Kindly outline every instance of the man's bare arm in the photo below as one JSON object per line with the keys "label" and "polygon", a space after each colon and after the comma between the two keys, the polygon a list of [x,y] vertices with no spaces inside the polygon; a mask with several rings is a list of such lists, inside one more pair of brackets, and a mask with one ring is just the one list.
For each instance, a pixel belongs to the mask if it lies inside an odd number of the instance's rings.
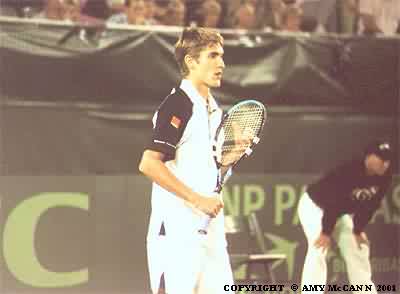
{"label": "man's bare arm", "polygon": [[139,165],[139,170],[153,181],[163,188],[191,204],[196,208],[209,215],[215,217],[223,206],[222,201],[216,197],[205,197],[193,191],[181,181],[168,169],[163,161],[165,155],[159,152],[149,150],[145,150]]}

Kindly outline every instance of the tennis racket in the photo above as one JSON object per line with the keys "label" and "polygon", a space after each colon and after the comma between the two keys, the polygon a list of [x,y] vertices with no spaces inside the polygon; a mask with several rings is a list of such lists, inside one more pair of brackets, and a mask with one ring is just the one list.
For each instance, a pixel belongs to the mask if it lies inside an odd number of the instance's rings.
{"label": "tennis racket", "polygon": [[[267,117],[266,107],[261,103],[254,100],[245,100],[235,105],[224,115],[215,135],[213,147],[214,159],[218,168],[217,184],[214,192],[218,194],[221,192],[223,186],[232,173],[233,168],[244,158],[249,157],[255,146],[260,140],[260,135]],[[198,231],[200,234],[207,234],[207,229],[212,218],[207,215],[202,223]]]}

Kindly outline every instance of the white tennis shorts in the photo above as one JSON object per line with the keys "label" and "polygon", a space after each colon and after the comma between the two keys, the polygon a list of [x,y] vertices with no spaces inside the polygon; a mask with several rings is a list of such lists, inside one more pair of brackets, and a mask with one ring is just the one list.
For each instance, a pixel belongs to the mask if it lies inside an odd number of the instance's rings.
{"label": "white tennis shorts", "polygon": [[183,242],[179,243],[175,240],[168,240],[166,236],[160,236],[157,239],[147,243],[148,265],[151,288],[153,293],[157,293],[162,274],[164,274],[165,288],[167,294],[218,294],[227,293],[224,289],[224,285],[232,285],[234,282],[228,253],[225,245],[218,248],[208,248],[204,242]]}

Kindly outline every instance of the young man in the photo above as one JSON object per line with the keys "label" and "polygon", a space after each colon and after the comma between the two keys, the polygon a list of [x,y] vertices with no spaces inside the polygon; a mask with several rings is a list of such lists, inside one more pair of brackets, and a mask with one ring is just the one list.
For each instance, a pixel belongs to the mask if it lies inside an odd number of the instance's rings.
{"label": "young man", "polygon": [[375,141],[368,146],[361,159],[349,161],[329,172],[318,181],[310,185],[300,199],[298,211],[300,220],[308,242],[308,247],[302,277],[302,285],[325,285],[327,280],[327,272],[326,255],[333,235],[337,243],[346,264],[350,284],[374,285],[371,279],[371,267],[369,259],[369,242],[364,230],[367,224],[379,206],[391,182],[390,160],[394,157],[389,142],[383,141]]}
{"label": "young man", "polygon": [[[152,209],[147,240],[148,261],[152,293],[184,294],[199,293],[214,294],[224,293],[224,285],[233,283],[232,273],[226,246],[223,217],[223,202],[214,192],[217,180],[217,168],[212,155],[212,140],[222,117],[222,112],[210,92],[210,88],[219,87],[221,83],[222,73],[225,66],[223,59],[223,39],[221,35],[211,30],[196,28],[184,29],[184,31],[175,46],[175,56],[183,77],[182,83],[167,96],[159,107],[153,118],[153,133],[152,142],[144,153],[139,167],[140,171],[153,180],[152,201]],[[206,215],[213,217],[206,235],[198,234]]]}

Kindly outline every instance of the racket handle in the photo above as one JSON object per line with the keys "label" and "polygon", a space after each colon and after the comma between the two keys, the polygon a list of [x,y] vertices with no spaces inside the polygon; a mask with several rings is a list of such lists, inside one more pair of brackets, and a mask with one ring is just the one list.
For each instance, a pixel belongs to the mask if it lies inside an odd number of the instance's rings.
{"label": "racket handle", "polygon": [[210,223],[212,219],[212,218],[208,216],[203,219],[202,218],[202,223],[200,224],[200,228],[198,229],[198,233],[203,235],[207,235],[207,231]]}
{"label": "racket handle", "polygon": [[[207,231],[212,219],[211,217],[207,215],[201,221],[200,228],[198,229],[198,233],[203,235],[207,235]],[[224,183],[219,183],[214,192],[216,197],[221,197],[220,193],[222,189],[222,184]],[[230,166],[229,169],[227,171],[225,176],[230,176],[232,173],[232,169]]]}

